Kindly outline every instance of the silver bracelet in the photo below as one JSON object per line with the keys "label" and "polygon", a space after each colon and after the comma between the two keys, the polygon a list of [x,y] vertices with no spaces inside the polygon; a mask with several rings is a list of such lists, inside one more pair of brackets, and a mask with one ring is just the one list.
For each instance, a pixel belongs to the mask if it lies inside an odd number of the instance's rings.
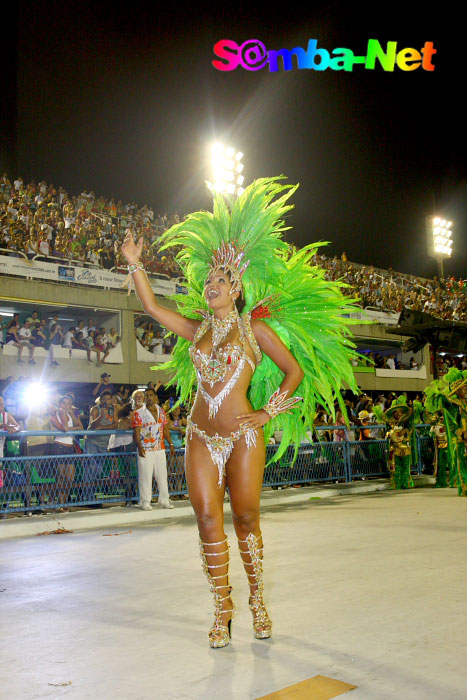
{"label": "silver bracelet", "polygon": [[144,271],[144,267],[142,263],[140,262],[136,263],[133,263],[128,265],[128,270],[129,274],[133,274],[136,270],[139,270]]}

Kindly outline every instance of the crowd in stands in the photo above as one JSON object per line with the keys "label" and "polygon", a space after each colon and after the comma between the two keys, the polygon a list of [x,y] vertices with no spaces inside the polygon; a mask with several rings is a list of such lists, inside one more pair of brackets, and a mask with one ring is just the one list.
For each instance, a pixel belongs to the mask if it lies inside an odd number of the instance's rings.
{"label": "crowd in stands", "polygon": [[[83,191],[79,196],[71,196],[64,189],[42,181],[25,184],[21,176],[11,182],[5,173],[0,179],[0,250],[0,254],[16,256],[21,253],[31,259],[37,257],[53,261],[68,260],[75,264],[114,269],[127,269],[121,254],[121,245],[127,230],[131,231],[137,239],[142,236],[144,241],[142,262],[149,274],[163,274],[173,278],[180,278],[180,270],[174,259],[174,250],[159,251],[157,245],[160,235],[169,227],[179,221],[179,215],[156,215],[148,204],[141,207],[133,202],[128,204],[97,196],[92,192]],[[444,320],[467,321],[467,280],[439,279],[428,280],[388,270],[382,270],[349,262],[345,253],[340,257],[329,258],[322,254],[316,255],[316,262],[326,270],[326,277],[333,280],[340,279],[350,286],[343,288],[345,294],[359,297],[361,306],[396,312],[400,312],[405,307],[426,312]]]}
{"label": "crowd in stands", "polygon": [[180,272],[174,260],[173,251],[159,253],[156,246],[151,246],[168,227],[179,221],[178,215],[156,215],[148,205],[140,207],[135,202],[124,204],[120,201],[98,197],[92,192],[83,191],[79,196],[70,196],[66,190],[43,181],[26,183],[18,176],[12,183],[4,173],[0,178],[0,250],[0,254],[16,256],[24,255],[29,259],[37,258],[57,262],[64,259],[75,264],[107,269],[126,268],[126,263],[121,254],[121,245],[128,230],[137,238],[143,236],[144,242],[142,262],[149,273],[163,274],[178,279]]}
{"label": "crowd in stands", "polygon": [[315,262],[325,269],[327,278],[333,280],[339,279],[350,286],[342,288],[343,293],[349,296],[357,296],[362,308],[373,307],[382,311],[400,312],[405,308],[418,311],[423,311],[443,320],[467,321],[467,280],[457,280],[453,278],[441,280],[434,276],[433,280],[428,280],[388,270],[376,269],[372,266],[358,265],[347,260],[347,256],[344,252],[340,259],[336,256],[331,258],[318,254]]}
{"label": "crowd in stands", "polygon": [[121,339],[115,328],[97,327],[91,318],[86,321],[79,319],[75,325],[64,327],[60,324],[58,314],[49,319],[41,318],[38,310],[33,310],[31,314],[27,316],[20,323],[20,313],[14,313],[13,317],[5,320],[0,315],[0,345],[12,345],[18,349],[18,364],[24,364],[23,352],[28,351],[30,364],[36,364],[34,357],[35,350],[39,347],[47,349],[51,366],[55,366],[59,364],[54,355],[54,348],[60,346],[69,350],[70,359],[74,350],[82,350],[86,351],[88,362],[92,363],[95,357],[97,366],[103,365],[113,347],[117,346]]}
{"label": "crowd in stands", "polygon": [[145,320],[140,317],[135,317],[135,335],[138,342],[146,349],[156,355],[166,354],[170,354],[177,340],[173,335],[166,337],[166,331],[156,322]]}

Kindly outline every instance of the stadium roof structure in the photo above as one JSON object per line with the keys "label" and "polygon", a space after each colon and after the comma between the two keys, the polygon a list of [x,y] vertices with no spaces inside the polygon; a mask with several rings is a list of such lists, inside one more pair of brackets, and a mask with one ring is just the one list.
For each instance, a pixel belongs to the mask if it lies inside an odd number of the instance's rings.
{"label": "stadium roof structure", "polygon": [[[416,352],[422,349],[428,342],[433,348],[435,355],[441,350],[449,352],[467,354],[467,323],[458,321],[445,321],[424,312],[404,309],[400,315],[397,326],[386,327],[388,333],[397,335],[408,336],[409,340],[404,344],[403,349],[409,352]],[[435,362],[435,376],[437,372],[437,363]]]}

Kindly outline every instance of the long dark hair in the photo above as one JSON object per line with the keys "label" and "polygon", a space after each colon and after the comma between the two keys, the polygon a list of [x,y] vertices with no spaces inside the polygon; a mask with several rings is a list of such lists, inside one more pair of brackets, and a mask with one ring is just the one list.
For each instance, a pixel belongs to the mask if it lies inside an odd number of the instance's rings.
{"label": "long dark hair", "polygon": [[245,300],[243,296],[239,296],[235,301],[234,303],[236,308],[240,314],[245,306]]}

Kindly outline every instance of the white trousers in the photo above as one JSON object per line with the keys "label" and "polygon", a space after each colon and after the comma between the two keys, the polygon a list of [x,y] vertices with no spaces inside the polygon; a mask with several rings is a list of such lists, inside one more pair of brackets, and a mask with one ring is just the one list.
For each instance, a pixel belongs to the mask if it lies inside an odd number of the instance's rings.
{"label": "white trousers", "polygon": [[159,492],[159,503],[167,505],[169,502],[169,497],[167,476],[166,457],[165,450],[147,451],[145,457],[138,456],[138,472],[139,490],[140,506],[146,503],[150,504],[152,496],[152,477],[155,476]]}

